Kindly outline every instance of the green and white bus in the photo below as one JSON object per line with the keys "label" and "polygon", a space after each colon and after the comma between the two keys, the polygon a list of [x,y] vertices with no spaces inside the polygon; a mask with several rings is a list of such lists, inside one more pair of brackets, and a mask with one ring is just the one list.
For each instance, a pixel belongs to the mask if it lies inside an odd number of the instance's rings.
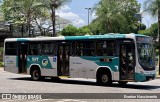
{"label": "green and white bus", "polygon": [[148,81],[154,79],[156,75],[155,66],[155,61],[154,50],[151,37],[139,34],[106,34],[102,35],[71,36],[49,37],[23,38],[11,38],[5,39],[4,46],[4,70],[10,72],[20,74],[26,74],[31,75],[33,80],[39,80],[45,77],[58,78],[64,77],[73,78],[87,78],[96,79],[98,84],[103,85],[109,85],[113,82],[118,82],[123,85],[129,82],[141,82]]}

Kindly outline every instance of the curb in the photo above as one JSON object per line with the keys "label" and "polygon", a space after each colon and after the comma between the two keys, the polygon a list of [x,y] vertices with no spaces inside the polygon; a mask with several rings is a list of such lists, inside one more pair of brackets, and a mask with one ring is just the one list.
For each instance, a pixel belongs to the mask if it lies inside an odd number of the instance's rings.
{"label": "curb", "polygon": [[160,79],[160,76],[156,76],[156,79]]}

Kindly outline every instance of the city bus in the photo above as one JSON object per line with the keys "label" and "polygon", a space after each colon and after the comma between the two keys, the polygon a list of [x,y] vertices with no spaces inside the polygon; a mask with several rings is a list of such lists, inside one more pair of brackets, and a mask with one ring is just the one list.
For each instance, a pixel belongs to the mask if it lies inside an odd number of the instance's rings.
{"label": "city bus", "polygon": [[156,68],[155,64],[155,60],[154,49],[151,37],[139,34],[118,34],[108,33],[110,34],[98,35],[72,36],[47,37],[23,38],[9,38],[5,39],[4,44],[4,70],[10,72],[20,74],[26,74],[31,75],[31,78],[36,81],[43,79],[46,77],[56,78],[59,79],[63,77],[70,78],[79,78],[96,79],[97,85],[110,85],[114,82],[118,82],[120,85],[124,85],[128,82],[143,82],[155,79],[156,73],[155,68]]}

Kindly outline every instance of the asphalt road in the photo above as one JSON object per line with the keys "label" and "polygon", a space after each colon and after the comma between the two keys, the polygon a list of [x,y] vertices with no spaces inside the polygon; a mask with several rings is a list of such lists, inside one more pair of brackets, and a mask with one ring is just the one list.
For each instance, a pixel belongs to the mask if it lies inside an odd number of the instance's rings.
{"label": "asphalt road", "polygon": [[[114,101],[123,102],[127,102],[144,101],[153,102],[151,101],[157,102],[155,101],[159,102],[160,100],[160,99],[140,99],[142,100],[136,99],[111,99],[94,99],[96,98],[97,94],[94,94],[95,93],[100,93],[99,96],[102,93],[120,93],[121,95],[123,94],[130,93],[130,94],[134,93],[138,94],[139,93],[145,93],[143,94],[153,93],[156,95],[157,92],[160,97],[160,79],[152,80],[154,81],[145,82],[141,82],[135,83],[131,82],[126,85],[127,86],[122,87],[117,83],[113,83],[113,85],[111,86],[98,86],[96,85],[95,80],[87,79],[71,79],[73,78],[67,79],[61,79],[60,81],[56,81],[49,79],[47,79],[43,81],[32,81],[29,75],[23,75],[15,74],[3,71],[4,70],[0,69],[0,93],[38,93],[43,95],[46,93],[62,93],[68,95],[67,93],[85,93],[83,96],[87,95],[86,93],[93,93],[93,94],[90,95],[93,95],[93,98],[88,100],[89,99],[61,99],[60,95],[59,97],[58,95],[59,99],[54,99],[54,101],[59,102],[92,102],[103,101],[101,102],[109,101],[116,102]],[[47,99],[43,100],[18,100],[20,102],[22,101],[23,102],[27,101],[32,102],[46,101],[47,102],[53,102],[53,100],[51,99]],[[12,101],[16,102],[17,100],[0,100],[0,101],[7,102],[12,102]],[[111,96],[111,97],[115,94],[110,94]],[[94,95],[95,95],[96,95],[95,98]]]}

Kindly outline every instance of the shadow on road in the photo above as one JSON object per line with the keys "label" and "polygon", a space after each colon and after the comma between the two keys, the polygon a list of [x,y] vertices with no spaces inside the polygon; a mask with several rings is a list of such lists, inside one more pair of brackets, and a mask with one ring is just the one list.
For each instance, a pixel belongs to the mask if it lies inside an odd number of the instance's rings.
{"label": "shadow on road", "polygon": [[[85,81],[81,80],[71,80],[69,79],[65,80],[63,79],[57,80],[46,79],[41,81],[35,81],[38,82],[47,82],[54,83],[67,84],[71,84],[82,85],[86,85],[97,86],[96,82]],[[99,86],[102,87],[108,87],[123,88],[121,87],[126,88],[133,89],[148,90],[156,89],[160,88],[160,86],[150,85],[142,85],[144,84],[139,85],[135,83],[135,84],[130,83],[124,86],[120,86],[118,83],[114,83],[110,86]],[[30,81],[34,81],[29,77],[22,77],[20,78],[8,78],[11,80],[17,80]]]}

